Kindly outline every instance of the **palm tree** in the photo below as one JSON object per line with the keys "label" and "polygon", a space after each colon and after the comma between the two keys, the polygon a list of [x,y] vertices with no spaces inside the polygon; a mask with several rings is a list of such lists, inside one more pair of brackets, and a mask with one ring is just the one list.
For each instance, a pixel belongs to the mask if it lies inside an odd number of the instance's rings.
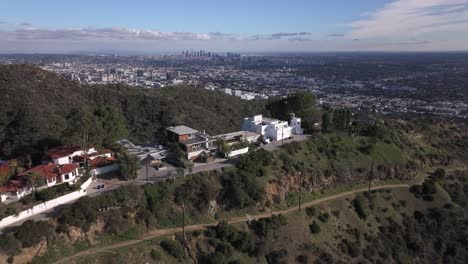
{"label": "palm tree", "polygon": [[27,180],[29,186],[32,190],[33,201],[34,199],[35,201],[35,189],[42,186],[46,183],[44,177],[38,173],[36,172],[33,172],[29,173],[27,177],[28,177]]}

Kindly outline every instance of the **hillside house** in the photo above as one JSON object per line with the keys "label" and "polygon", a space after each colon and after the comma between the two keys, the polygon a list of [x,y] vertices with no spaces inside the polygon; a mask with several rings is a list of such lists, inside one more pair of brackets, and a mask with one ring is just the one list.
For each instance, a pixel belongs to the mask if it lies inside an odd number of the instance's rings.
{"label": "hillside house", "polygon": [[97,153],[95,147],[90,147],[89,149],[85,149],[80,146],[62,146],[54,148],[53,148],[47,151],[47,155],[45,161],[43,162],[48,163],[51,161],[55,164],[60,165],[74,163],[74,158],[78,156],[91,155]]}
{"label": "hillside house", "polygon": [[57,184],[65,183],[74,184],[82,174],[79,171],[79,167],[80,167],[78,163],[74,163],[59,165],[51,163],[49,164],[36,166],[20,174],[19,177],[28,177],[32,173],[36,173],[42,176],[46,183],[43,187],[49,187],[53,186]]}
{"label": "hillside house", "polygon": [[173,142],[177,142],[181,147],[187,154],[187,160],[195,160],[202,155],[211,155],[216,153],[217,146],[216,142],[216,138],[210,136],[204,132],[200,132],[196,130],[186,126],[167,127],[167,135],[169,140]]}
{"label": "hillside house", "polygon": [[276,119],[263,117],[262,115],[256,115],[256,116],[245,118],[243,123],[242,130],[247,131],[253,132],[263,136],[264,137],[276,141],[289,138],[292,136],[292,129],[289,125],[287,121],[281,121]]}
{"label": "hillside house", "polygon": [[29,194],[32,190],[28,185],[26,179],[22,178],[24,179],[16,180],[12,180],[8,181],[6,185],[1,187],[0,188],[0,202],[16,201]]}

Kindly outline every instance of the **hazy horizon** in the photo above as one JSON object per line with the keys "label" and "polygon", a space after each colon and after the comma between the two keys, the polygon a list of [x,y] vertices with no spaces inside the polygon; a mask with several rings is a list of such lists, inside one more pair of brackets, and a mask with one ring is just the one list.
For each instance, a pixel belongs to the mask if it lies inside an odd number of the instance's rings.
{"label": "hazy horizon", "polygon": [[130,2],[108,1],[82,1],[74,3],[52,0],[36,2],[20,0],[0,5],[0,53],[91,53],[95,52],[144,53],[175,53],[185,50],[207,50],[215,52],[363,52],[466,51],[468,46],[468,0],[385,0],[344,2],[336,0],[318,1],[292,0],[288,2],[259,0],[254,2],[244,0],[219,2],[213,0],[191,1],[152,1],[138,0]]}

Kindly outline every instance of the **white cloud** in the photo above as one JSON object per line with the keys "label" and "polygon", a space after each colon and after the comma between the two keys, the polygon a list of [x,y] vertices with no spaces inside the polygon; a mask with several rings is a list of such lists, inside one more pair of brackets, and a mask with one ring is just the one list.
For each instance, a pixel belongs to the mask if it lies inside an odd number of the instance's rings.
{"label": "white cloud", "polygon": [[203,33],[181,32],[164,32],[153,30],[144,30],[130,29],[118,27],[106,28],[94,28],[72,29],[42,29],[33,27],[29,24],[14,30],[6,30],[0,31],[0,35],[6,36],[11,40],[76,40],[74,41],[83,40],[212,40],[226,37],[226,34],[216,33]]}
{"label": "white cloud", "polygon": [[366,18],[361,19],[350,24],[351,28],[349,35],[355,38],[365,39],[366,38],[399,38],[420,36],[425,34],[436,33],[459,33],[468,30],[468,0],[398,0],[386,5],[381,9],[370,15]]}

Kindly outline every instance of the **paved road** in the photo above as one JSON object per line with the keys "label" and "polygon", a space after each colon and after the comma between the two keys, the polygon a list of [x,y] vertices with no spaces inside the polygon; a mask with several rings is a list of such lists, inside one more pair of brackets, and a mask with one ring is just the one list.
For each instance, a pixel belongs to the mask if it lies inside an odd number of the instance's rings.
{"label": "paved road", "polygon": [[[114,249],[136,244],[142,241],[180,232],[183,232],[181,227],[155,230],[147,233],[139,239],[132,239],[108,246],[94,248],[83,251],[58,261],[54,263],[67,263],[76,258],[94,254],[96,253],[108,251]],[[281,211],[271,212],[234,218],[228,221],[230,224],[254,220],[271,216],[274,214],[287,214],[298,210],[298,205]],[[304,203],[301,208],[303,208],[329,201],[353,195],[354,194],[367,191],[368,187],[341,193]],[[186,226],[185,229],[187,231],[203,230],[209,227],[217,226],[218,222],[214,222],[212,223]],[[371,190],[384,189],[409,188],[411,185],[404,184],[399,184],[395,185],[385,185],[372,187]]]}
{"label": "paved road", "polygon": [[[238,159],[218,159],[211,163],[203,164],[199,163],[195,165],[192,169],[191,173],[196,173],[200,172],[218,170],[227,167],[231,167],[238,163]],[[166,169],[159,171],[151,167],[148,167],[148,182],[158,182],[162,181],[178,176],[175,167],[168,165]],[[142,184],[147,182],[146,174],[146,167],[144,167],[139,170],[137,180],[136,179],[137,184]],[[190,172],[187,168],[184,172],[185,175],[190,174]]]}

